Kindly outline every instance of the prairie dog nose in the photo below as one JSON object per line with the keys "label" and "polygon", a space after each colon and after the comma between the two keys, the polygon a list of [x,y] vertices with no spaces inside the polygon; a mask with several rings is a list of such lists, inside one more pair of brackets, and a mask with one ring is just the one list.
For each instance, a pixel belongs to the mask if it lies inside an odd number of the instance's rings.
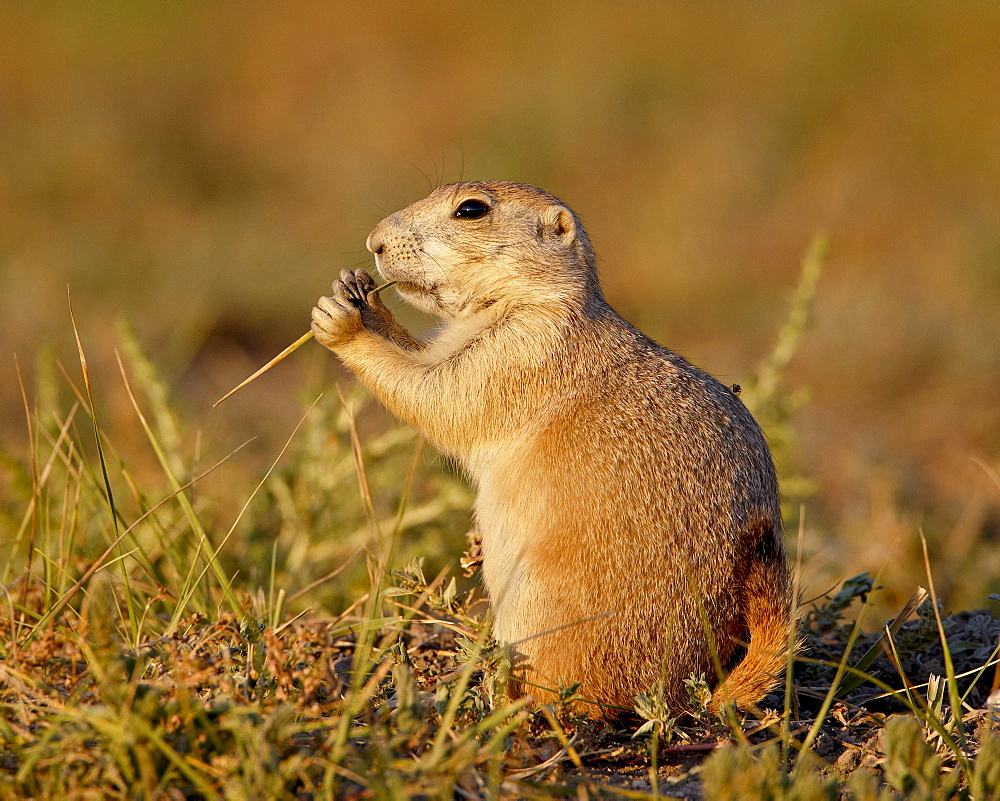
{"label": "prairie dog nose", "polygon": [[369,235],[366,241],[366,246],[369,251],[376,255],[381,255],[384,250],[384,238],[381,232],[381,223]]}
{"label": "prairie dog nose", "polygon": [[402,232],[404,229],[400,215],[397,213],[385,218],[378,223],[369,235],[366,241],[366,246],[369,251],[376,255],[381,255],[384,253],[387,239],[391,238],[392,234]]}

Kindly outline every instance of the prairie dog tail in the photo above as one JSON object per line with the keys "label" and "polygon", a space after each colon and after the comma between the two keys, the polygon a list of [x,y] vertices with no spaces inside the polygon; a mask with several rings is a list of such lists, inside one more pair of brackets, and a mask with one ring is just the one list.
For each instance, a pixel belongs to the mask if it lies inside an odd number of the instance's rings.
{"label": "prairie dog tail", "polygon": [[791,578],[782,554],[778,552],[774,561],[753,560],[743,588],[740,603],[745,612],[745,617],[750,637],[746,654],[742,660],[714,691],[709,709],[717,713],[723,704],[732,703],[743,709],[760,701],[777,683],[786,666],[790,642],[795,647],[796,640],[790,638],[789,626],[794,625],[794,619]]}

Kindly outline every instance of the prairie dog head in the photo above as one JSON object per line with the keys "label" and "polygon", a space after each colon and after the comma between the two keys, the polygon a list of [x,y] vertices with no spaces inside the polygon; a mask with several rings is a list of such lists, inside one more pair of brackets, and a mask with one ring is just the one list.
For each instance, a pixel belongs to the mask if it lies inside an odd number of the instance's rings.
{"label": "prairie dog head", "polygon": [[586,233],[576,215],[558,199],[536,187],[506,182],[471,182],[443,186],[418,202],[382,220],[369,235],[366,246],[375,256],[377,268],[384,278],[397,281],[396,289],[412,306],[449,320],[473,314],[496,304],[503,308],[511,305],[579,301],[589,292],[599,292],[594,255]]}

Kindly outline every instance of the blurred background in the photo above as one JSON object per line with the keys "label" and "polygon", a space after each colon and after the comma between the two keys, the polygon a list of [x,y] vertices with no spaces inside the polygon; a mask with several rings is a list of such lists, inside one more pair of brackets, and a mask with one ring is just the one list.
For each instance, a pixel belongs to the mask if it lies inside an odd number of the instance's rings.
{"label": "blurred background", "polygon": [[[198,490],[220,519],[231,521],[311,401],[325,387],[329,426],[346,430],[332,384],[354,391],[332,356],[312,343],[216,410],[210,403],[307,329],[311,306],[342,268],[369,265],[364,238],[378,220],[448,181],[493,178],[538,184],[564,199],[583,217],[598,252],[607,297],[626,319],[727,383],[746,381],[774,346],[811,238],[825,231],[832,248],[817,290],[813,320],[780,386],[801,399],[781,471],[812,486],[792,499],[787,525],[793,541],[804,508],[803,579],[807,598],[862,570],[882,571],[879,606],[891,614],[924,578],[919,533],[927,535],[938,590],[950,609],[983,607],[1000,587],[1000,11],[995,4],[876,3],[774,4],[670,2],[574,3],[123,2],[6,4],[0,23],[0,437],[8,469],[0,479],[7,544],[24,513],[18,498],[29,441],[12,353],[17,355],[30,404],[44,411],[72,399],[59,365],[79,384],[79,367],[67,303],[68,284],[104,427],[135,473],[150,456],[114,362],[127,326],[162,378],[183,427],[175,447],[203,467],[256,437]],[[445,563],[460,551],[469,499],[448,467],[425,449],[419,469],[425,520],[437,521],[408,545]],[[232,557],[268,561],[245,544],[274,530],[282,493],[272,490]],[[409,451],[413,442],[370,403],[359,422],[370,441]],[[302,523],[335,564],[338,522]],[[356,480],[313,487],[337,504],[358,504]],[[322,446],[311,440],[313,472],[323,473]],[[390,507],[403,476],[388,472]],[[403,309],[406,322],[422,330],[430,323]],[[299,547],[301,570],[319,559]]]}

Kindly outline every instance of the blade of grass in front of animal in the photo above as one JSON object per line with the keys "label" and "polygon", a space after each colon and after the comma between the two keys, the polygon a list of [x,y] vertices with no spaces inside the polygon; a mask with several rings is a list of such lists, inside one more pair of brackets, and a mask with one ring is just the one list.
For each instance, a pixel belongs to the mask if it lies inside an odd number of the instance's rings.
{"label": "blade of grass in front of animal", "polygon": [[[26,576],[30,576],[38,528],[38,508],[40,500],[40,489],[38,477],[37,454],[35,435],[35,419],[31,411],[17,355],[14,354],[15,367],[25,412],[29,441],[32,488],[30,511],[30,524],[27,557]],[[22,602],[26,606],[27,594],[31,583],[28,579],[23,585]],[[11,559],[4,571],[3,577],[4,585],[8,581],[10,569],[15,562]],[[15,548],[20,544],[16,541]]]}
{"label": "blade of grass in front of animal", "polygon": [[118,516],[107,470],[106,460],[103,451],[102,442],[89,377],[89,372],[85,355],[80,338],[69,294],[69,288],[67,288],[70,317],[78,350],[85,387],[90,407],[90,414],[94,430],[98,454],[114,528],[117,535],[119,529],[118,524]]}
{"label": "blade of grass in front of animal", "polygon": [[797,650],[796,646],[798,639],[797,608],[800,588],[799,584],[801,572],[804,530],[805,505],[800,503],[795,566],[792,576],[792,590],[789,609],[789,626],[785,672],[784,705],[780,731],[781,765],[789,765],[791,749],[793,704],[796,719],[798,717],[798,701],[793,689],[793,668]]}
{"label": "blade of grass in front of animal", "polygon": [[[60,427],[58,436],[54,438],[47,437],[50,444],[50,455],[44,467],[37,475],[37,481],[33,478],[32,499],[25,510],[9,548],[11,553],[17,552],[25,538],[29,537],[29,554],[34,553],[35,532],[37,509],[55,464],[62,460],[71,461],[72,448],[68,451],[63,449],[77,411],[81,406],[81,402],[75,401],[64,421],[56,420]],[[32,462],[37,464],[37,440],[33,431],[37,423],[33,414],[26,405],[29,429],[29,446]],[[16,564],[13,559],[9,559],[0,576],[0,584],[10,585],[10,574]],[[64,547],[60,551],[62,560],[61,564],[65,565],[69,551]],[[18,365],[16,369],[22,388],[22,394],[27,405],[25,392]],[[29,555],[25,574],[31,573],[31,555]],[[68,575],[64,569],[60,575],[60,582]],[[32,468],[33,476],[36,468]]]}
{"label": "blade of grass in front of animal", "polygon": [[[924,601],[929,595],[924,588],[918,587],[899,614],[892,622],[884,626],[882,635],[868,650],[854,666],[855,671],[864,672],[882,652],[883,643],[895,636],[901,627]],[[836,697],[841,699],[866,681],[857,673],[844,676],[837,690]]]}
{"label": "blade of grass in front of animal", "polygon": [[313,332],[309,331],[283,350],[276,356],[223,396],[213,404],[213,409],[248,384],[270,369],[289,355],[314,336]]}
{"label": "blade of grass in front of animal", "polygon": [[[268,362],[235,387],[228,392],[213,404],[213,409],[248,384],[270,369],[289,355],[314,336],[313,332],[309,331],[283,350]],[[370,294],[376,294],[394,285],[397,281],[391,281],[374,289]]]}
{"label": "blade of grass in front of animal", "polygon": [[445,708],[441,713],[440,723],[432,744],[426,753],[426,761],[423,766],[428,771],[441,762],[445,755],[448,741],[453,734],[452,729],[459,707],[473,674],[482,664],[481,652],[488,638],[488,631],[484,628],[477,636],[475,643],[476,652],[461,668],[457,681]]}
{"label": "blade of grass in front of animal", "polygon": [[[89,403],[91,420],[93,425],[98,455],[116,539],[120,533],[118,519],[118,515],[107,469],[107,464],[102,445],[102,440],[90,382],[88,366],[73,311],[69,286],[67,284],[67,297],[72,326],[77,346],[86,391]],[[127,567],[123,560],[121,569],[125,592],[126,605],[133,641],[138,639],[138,619],[131,590]]]}
{"label": "blade of grass in front of animal", "polygon": [[[797,750],[804,751],[809,749],[819,735],[823,724],[836,698],[836,691],[844,677],[845,673],[849,673],[852,669],[848,664],[848,660],[857,639],[861,634],[862,623],[865,615],[871,604],[872,594],[869,592],[862,604],[847,641],[842,658],[838,661],[834,678],[828,690],[805,739]],[[873,586],[877,586],[885,566],[882,567],[874,579]],[[793,777],[799,770],[803,762],[797,760],[792,772]]]}
{"label": "blade of grass in front of animal", "polygon": [[971,766],[965,752],[966,738],[963,723],[963,716],[961,696],[956,679],[955,670],[946,633],[944,629],[930,565],[926,538],[922,529],[919,532],[925,569],[932,606],[943,652],[948,693],[952,709],[953,721],[958,747],[953,749],[955,756],[967,778],[971,780]]}

